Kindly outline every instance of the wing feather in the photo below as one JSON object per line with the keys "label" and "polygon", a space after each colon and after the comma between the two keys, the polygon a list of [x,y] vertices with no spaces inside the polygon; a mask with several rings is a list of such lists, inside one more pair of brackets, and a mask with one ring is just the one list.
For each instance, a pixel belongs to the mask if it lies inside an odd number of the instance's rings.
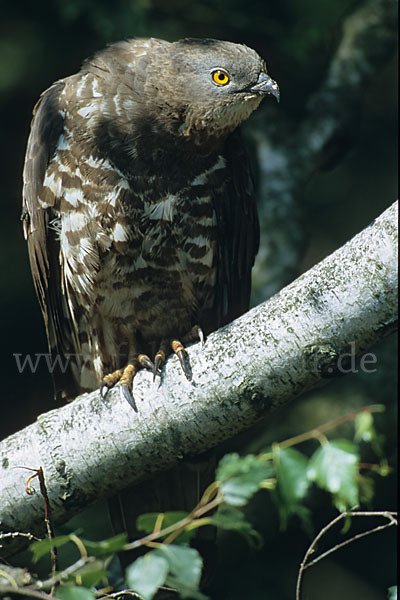
{"label": "wing feather", "polygon": [[216,195],[214,199],[214,205],[217,217],[218,239],[217,276],[215,307],[216,329],[238,317],[249,309],[251,286],[251,272],[259,245],[259,226],[254,187],[248,156],[239,131],[235,131],[227,140],[225,155],[230,176],[226,184]]}
{"label": "wing feather", "polygon": [[[68,355],[74,353],[75,346],[72,339],[71,315],[66,298],[61,292],[63,288],[61,280],[62,276],[60,264],[60,245],[57,231],[52,222],[57,217],[56,206],[58,198],[48,187],[44,189],[43,184],[48,167],[54,157],[57,145],[64,128],[64,120],[60,105],[60,96],[65,82],[59,81],[42,94],[34,109],[30,135],[28,141],[23,176],[23,207],[22,216],[24,232],[28,245],[29,257],[34,284],[44,318],[52,361],[59,361],[58,367],[52,370],[56,394],[61,390],[66,390],[68,396],[73,396],[77,390],[73,384],[74,379],[69,371],[71,367]],[[59,366],[68,365],[65,369]]]}

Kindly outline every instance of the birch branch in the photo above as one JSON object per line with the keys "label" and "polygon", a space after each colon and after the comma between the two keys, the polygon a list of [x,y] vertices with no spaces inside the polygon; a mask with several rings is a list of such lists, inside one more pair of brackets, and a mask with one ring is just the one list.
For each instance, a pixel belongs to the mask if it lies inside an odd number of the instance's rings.
{"label": "birch branch", "polygon": [[[30,473],[21,467],[43,468],[54,525],[60,523],[101,497],[108,497],[151,474],[168,468],[185,456],[198,454],[237,434],[267,415],[277,406],[288,402],[303,392],[345,370],[344,356],[352,350],[359,355],[395,328],[397,313],[397,202],[369,226],[345,245],[302,276],[271,299],[210,336],[203,347],[197,344],[188,349],[193,373],[193,383],[186,382],[175,356],[168,360],[161,381],[153,385],[151,373],[141,371],[135,379],[133,391],[139,413],[135,413],[121,396],[117,385],[103,401],[97,391],[82,395],[68,405],[39,416],[34,424],[0,442],[0,523],[2,555],[10,554],[26,542],[26,534],[44,535],[44,505],[35,480],[30,483],[38,492],[30,496],[25,493],[25,485]],[[20,531],[24,536],[12,535]]]}

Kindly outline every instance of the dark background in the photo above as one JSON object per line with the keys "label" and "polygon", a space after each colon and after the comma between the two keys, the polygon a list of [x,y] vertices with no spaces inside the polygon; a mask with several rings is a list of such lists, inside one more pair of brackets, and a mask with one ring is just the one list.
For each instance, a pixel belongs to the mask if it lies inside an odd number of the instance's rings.
{"label": "dark background", "polygon": [[[23,159],[33,106],[41,92],[57,79],[77,72],[84,58],[113,41],[134,35],[160,37],[173,41],[182,37],[212,37],[245,43],[254,48],[266,59],[271,76],[279,82],[281,93],[280,109],[294,122],[301,124],[306,100],[320,85],[342,32],[343,19],[361,3],[350,0],[286,0],[271,2],[252,0],[171,0],[167,2],[160,0],[53,0],[45,2],[14,2],[2,0],[0,4],[0,102],[2,194],[0,281],[2,415],[0,423],[0,439],[30,423],[42,412],[55,407],[49,373],[42,358],[35,374],[26,369],[20,374],[13,353],[34,355],[47,352],[43,323],[34,292],[20,220]],[[396,199],[397,63],[393,56],[366,89],[358,128],[352,145],[332,170],[316,174],[299,193],[307,244],[299,262],[298,273],[306,270],[358,232]],[[235,573],[221,577],[213,597],[224,599],[293,598],[297,568],[310,541],[297,522],[293,522],[285,533],[280,532],[277,512],[265,498],[251,505],[249,512],[266,540],[262,553],[250,553],[242,540],[229,536],[222,543],[224,568]],[[395,390],[395,348],[393,339],[389,339],[373,350],[377,357],[377,371],[372,374],[361,373],[348,375],[276,414],[268,424],[259,427],[251,448],[254,452],[266,443],[293,435],[368,403],[385,403],[388,412],[378,420],[378,427],[386,436],[385,451],[390,461],[395,454],[394,410]],[[309,598],[385,598],[386,588],[394,583],[393,535],[389,532],[358,543],[322,564],[309,575]],[[395,501],[395,477],[377,479],[374,509],[393,509]],[[335,514],[326,498],[311,498],[316,530]],[[235,444],[245,451],[249,449],[249,439],[244,436]],[[96,529],[96,517],[88,517],[88,526]],[[352,436],[351,429],[340,434]]]}

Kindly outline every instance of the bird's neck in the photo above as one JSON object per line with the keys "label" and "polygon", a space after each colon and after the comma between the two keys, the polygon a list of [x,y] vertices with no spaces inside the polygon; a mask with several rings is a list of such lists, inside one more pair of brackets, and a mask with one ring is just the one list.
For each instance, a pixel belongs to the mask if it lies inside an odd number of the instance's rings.
{"label": "bird's neck", "polygon": [[225,141],[226,135],[209,135],[206,130],[193,127],[185,129],[178,124],[174,127],[165,127],[153,120],[142,119],[129,133],[120,131],[113,126],[109,125],[103,135],[97,135],[98,150],[105,155],[125,174],[139,175],[144,177],[155,175],[179,182],[183,174],[187,177],[197,173],[211,164],[222,151]]}

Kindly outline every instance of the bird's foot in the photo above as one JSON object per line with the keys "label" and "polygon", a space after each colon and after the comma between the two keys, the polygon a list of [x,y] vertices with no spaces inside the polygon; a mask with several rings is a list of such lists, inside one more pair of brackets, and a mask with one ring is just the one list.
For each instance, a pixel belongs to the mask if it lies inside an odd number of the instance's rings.
{"label": "bird's foot", "polygon": [[196,325],[182,338],[182,342],[178,340],[170,338],[161,342],[159,349],[155,355],[154,362],[145,354],[139,354],[132,358],[125,367],[116,370],[104,376],[100,388],[100,394],[103,399],[106,397],[108,390],[115,386],[119,381],[120,387],[121,395],[132,407],[137,413],[138,410],[132,394],[132,387],[134,378],[137,372],[142,368],[149,370],[153,373],[153,381],[157,374],[161,374],[161,370],[171,349],[177,356],[183,371],[188,381],[192,381],[192,373],[188,355],[183,344],[193,342],[199,340],[204,345],[204,336],[200,327]]}
{"label": "bird's foot", "polygon": [[138,411],[135,401],[131,392],[134,378],[136,374],[142,367],[153,371],[155,367],[153,363],[147,355],[141,354],[134,358],[124,367],[106,375],[103,379],[100,388],[100,394],[104,399],[109,389],[115,386],[116,383],[120,383],[121,396],[129,403],[136,412]]}
{"label": "bird's foot", "polygon": [[203,332],[199,326],[195,325],[182,339],[182,341],[171,339],[163,340],[158,351],[155,356],[153,372],[153,380],[155,380],[156,374],[160,372],[164,364],[170,348],[171,348],[178,358],[183,371],[188,381],[192,381],[192,372],[188,355],[183,344],[185,343],[189,343],[200,340],[201,344],[204,345],[204,336]]}

